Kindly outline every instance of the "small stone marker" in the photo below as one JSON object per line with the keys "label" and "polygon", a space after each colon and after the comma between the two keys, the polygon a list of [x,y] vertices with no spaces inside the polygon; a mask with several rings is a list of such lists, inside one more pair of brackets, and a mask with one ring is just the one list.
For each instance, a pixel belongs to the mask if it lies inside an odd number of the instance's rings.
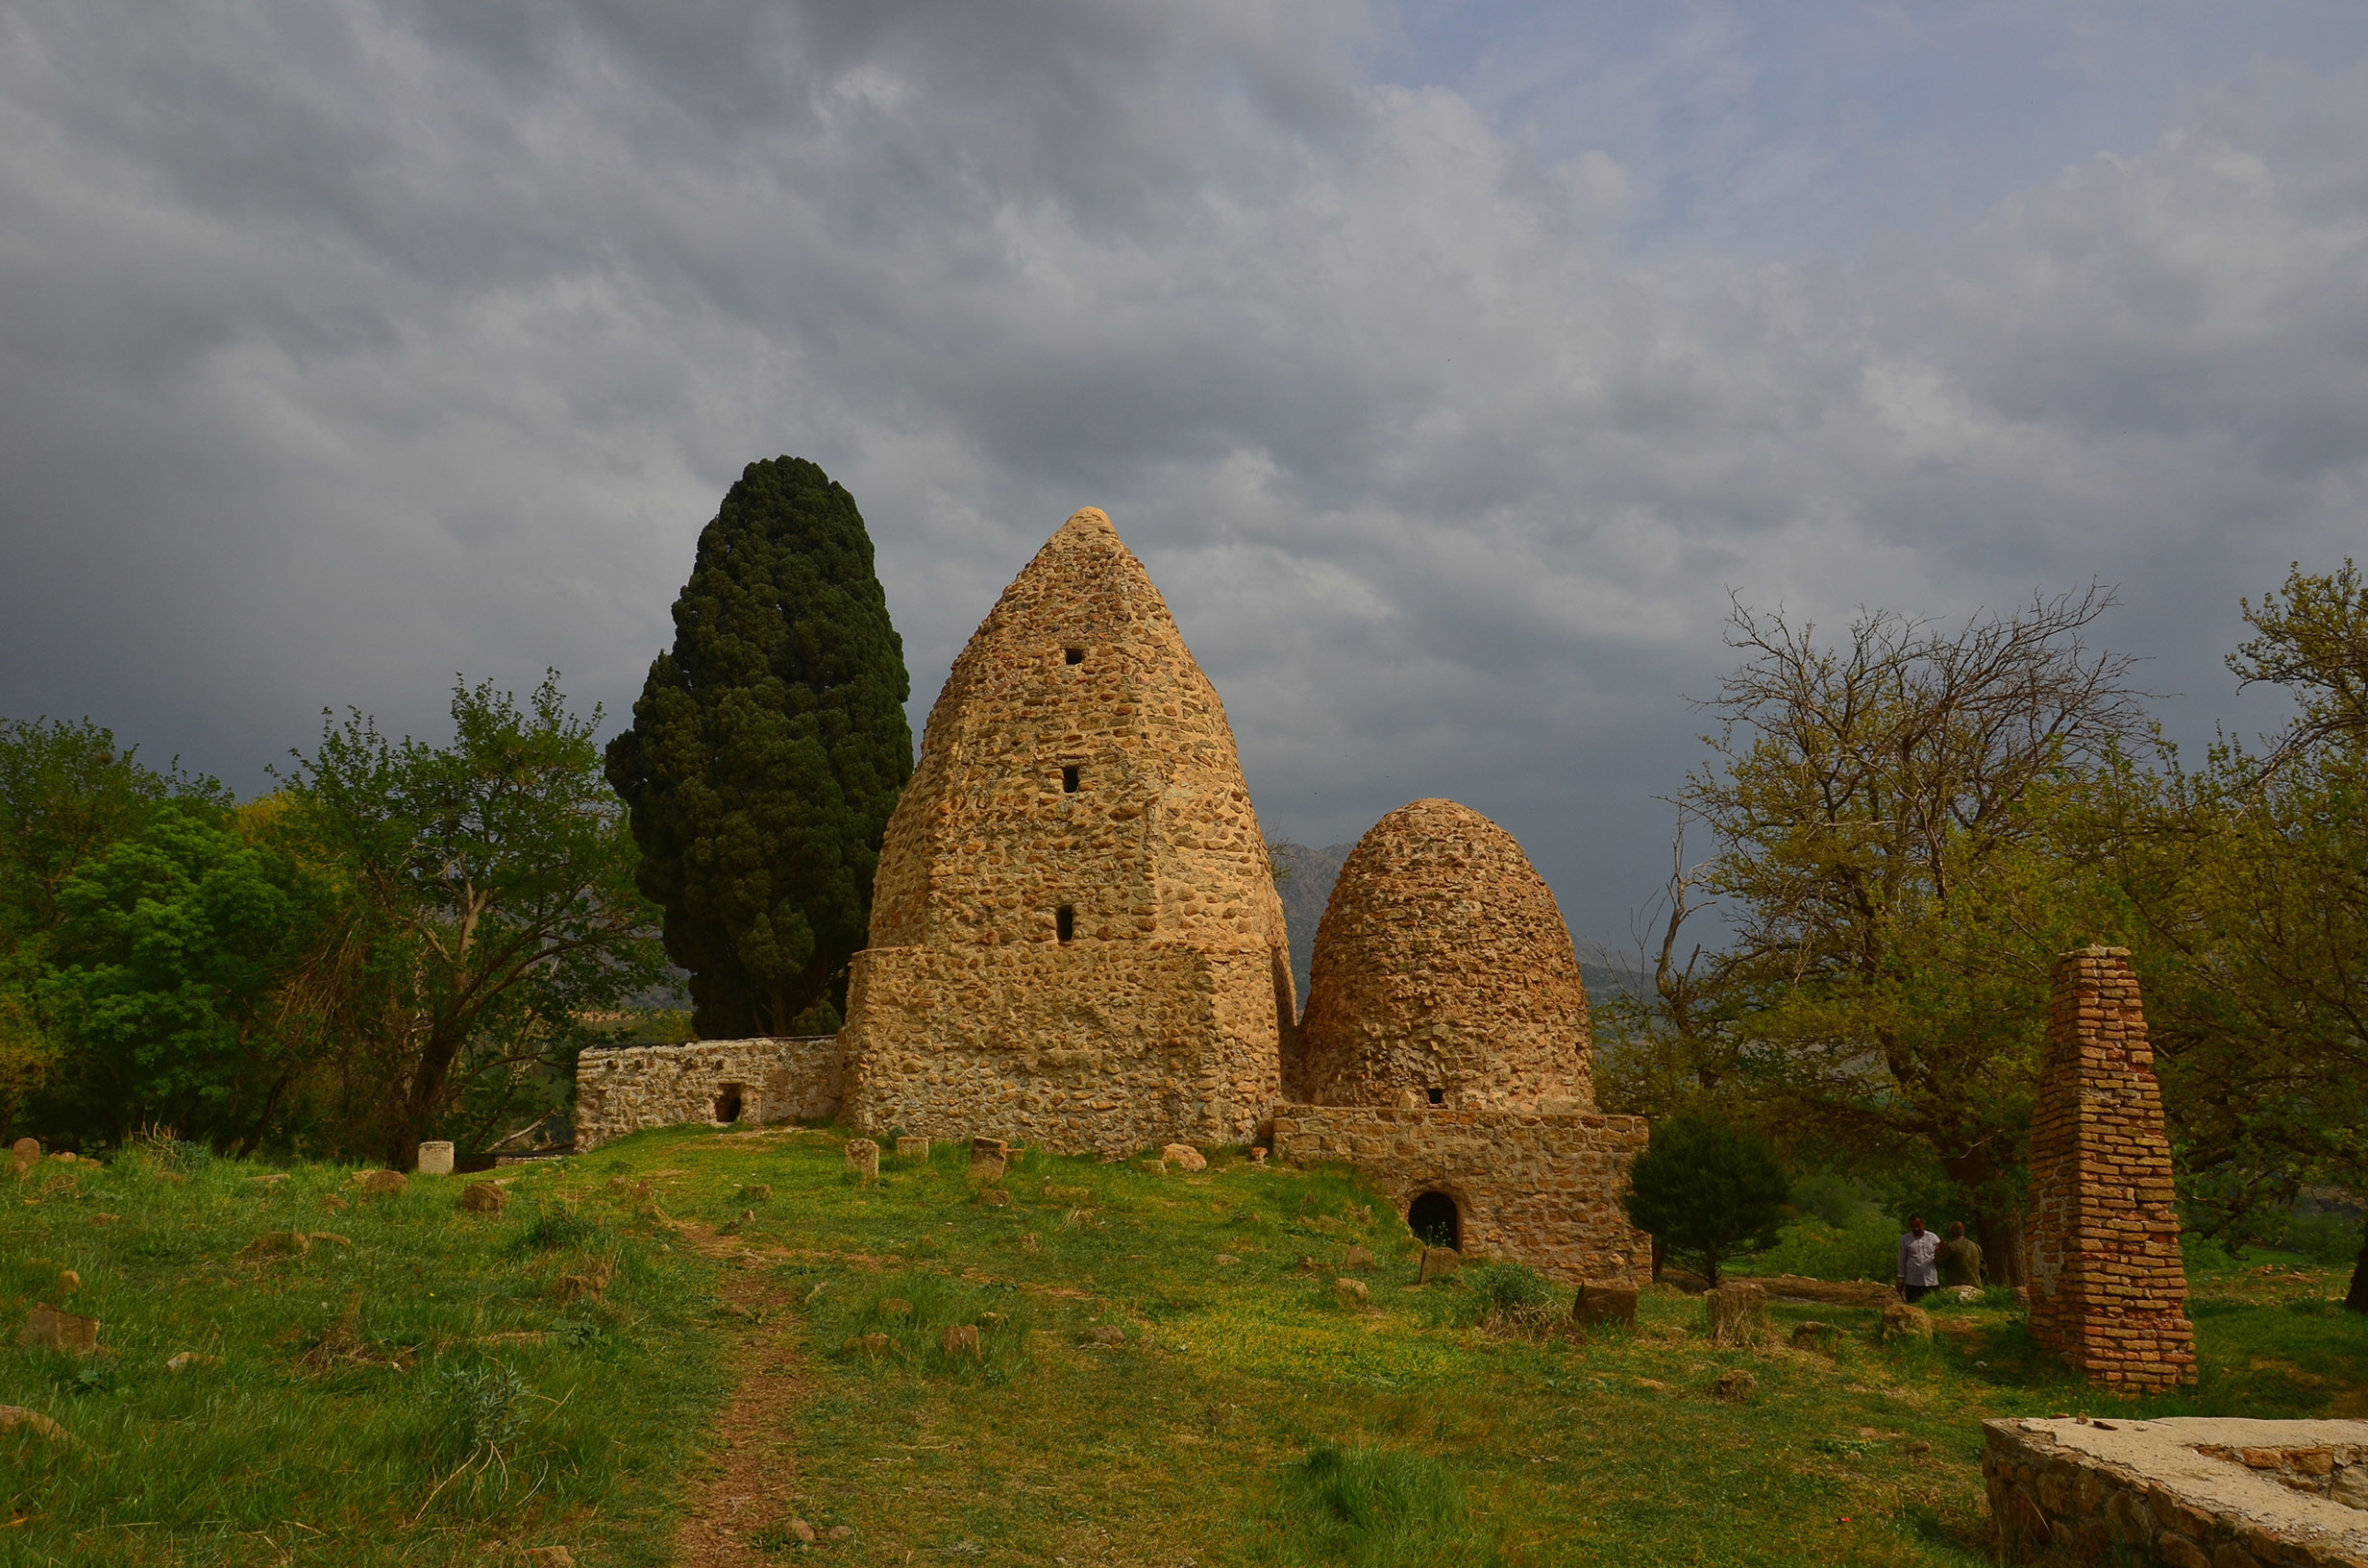
{"label": "small stone marker", "polygon": [[1369,1299],[1369,1287],[1362,1281],[1344,1276],[1334,1279],[1333,1289],[1336,1297],[1343,1306],[1357,1306],[1366,1304]]}
{"label": "small stone marker", "polygon": [[1187,1172],[1197,1172],[1206,1168],[1207,1160],[1197,1149],[1190,1145],[1179,1143],[1169,1143],[1162,1148],[1160,1159]]}
{"label": "small stone marker", "polygon": [[1250,1159],[1253,1165],[1262,1165],[1267,1162],[1270,1153],[1269,1149],[1263,1146],[1255,1146],[1250,1151]]}
{"label": "small stone marker", "polygon": [[1756,1391],[1757,1382],[1755,1375],[1747,1369],[1738,1367],[1727,1369],[1718,1374],[1711,1388],[1712,1398],[1722,1403],[1744,1403]]}
{"label": "small stone marker", "polygon": [[1835,1325],[1812,1320],[1796,1324],[1790,1333],[1789,1341],[1792,1347],[1824,1351],[1830,1351],[1838,1341],[1838,1332]]}
{"label": "small stone marker", "polygon": [[164,1362],[167,1372],[179,1374],[196,1367],[215,1367],[221,1365],[221,1359],[216,1356],[187,1351],[183,1351],[175,1354]]}
{"label": "small stone marker", "polygon": [[421,1142],[418,1147],[416,1168],[419,1174],[447,1175],[454,1173],[455,1145],[446,1139]]}
{"label": "small stone marker", "polygon": [[1895,1302],[1883,1309],[1880,1335],[1883,1340],[1906,1337],[1931,1339],[1933,1333],[1932,1318],[1923,1309],[1902,1302]]}
{"label": "small stone marker", "polygon": [[853,1139],[847,1143],[845,1151],[846,1170],[865,1186],[877,1181],[879,1161],[878,1145],[875,1140],[867,1139]]}
{"label": "small stone marker", "polygon": [[974,1360],[981,1360],[980,1332],[976,1325],[966,1324],[948,1326],[943,1332],[941,1343],[944,1355],[950,1359],[963,1356]]}
{"label": "small stone marker", "polygon": [[497,1214],[504,1213],[506,1202],[506,1190],[493,1182],[469,1183],[461,1194],[460,1206],[465,1212]]}
{"label": "small stone marker", "polygon": [[1375,1259],[1369,1250],[1361,1245],[1352,1245],[1345,1251],[1341,1267],[1344,1272],[1354,1272],[1372,1269],[1375,1265]]}
{"label": "small stone marker", "polygon": [[29,1166],[38,1164],[42,1157],[42,1146],[37,1139],[26,1137],[15,1140],[12,1147],[12,1158],[18,1164]]}
{"label": "small stone marker", "polygon": [[1091,1342],[1103,1346],[1116,1346],[1123,1344],[1125,1335],[1122,1328],[1116,1325],[1100,1325],[1092,1329],[1090,1333]]}
{"label": "small stone marker", "polygon": [[98,1347],[99,1320],[66,1312],[44,1304],[37,1304],[30,1311],[19,1338],[20,1346],[56,1349],[84,1355],[94,1354]]}
{"label": "small stone marker", "polygon": [[104,1228],[118,1223],[119,1216],[112,1213],[93,1213],[87,1220],[93,1227]]}
{"label": "small stone marker", "polygon": [[407,1192],[407,1178],[401,1172],[381,1169],[362,1172],[357,1178],[365,1196],[398,1196]]}
{"label": "small stone marker", "polygon": [[1757,1342],[1766,1332],[1766,1294],[1764,1286],[1752,1282],[1738,1282],[1720,1286],[1707,1293],[1705,1298],[1711,1335],[1716,1344],[1746,1345]]}
{"label": "small stone marker", "polygon": [[810,1523],[800,1517],[795,1517],[789,1523],[789,1531],[803,1543],[812,1544],[818,1539],[818,1533]]}
{"label": "small stone marker", "polygon": [[239,1256],[244,1259],[305,1256],[310,1249],[310,1240],[305,1233],[296,1231],[267,1233],[257,1237],[241,1249]]}
{"label": "small stone marker", "polygon": [[914,1160],[925,1162],[929,1156],[930,1140],[925,1137],[900,1136],[896,1141],[895,1154],[900,1160]]}
{"label": "small stone marker", "polygon": [[1427,1283],[1435,1279],[1448,1278],[1455,1275],[1460,1265],[1461,1256],[1454,1248],[1429,1247],[1421,1255],[1418,1283]]}
{"label": "small stone marker", "polygon": [[61,1443],[71,1441],[68,1433],[51,1418],[44,1413],[14,1406],[0,1406],[0,1433],[23,1428],[50,1442]]}
{"label": "small stone marker", "polygon": [[77,1270],[69,1269],[61,1270],[59,1278],[59,1286],[62,1293],[69,1294],[81,1288],[83,1282]]}
{"label": "small stone marker", "polygon": [[1640,1291],[1633,1285],[1609,1282],[1582,1284],[1578,1288],[1571,1312],[1572,1321],[1584,1328],[1610,1323],[1634,1328]]}
{"label": "small stone marker", "polygon": [[968,1175],[970,1180],[990,1183],[1002,1181],[1008,1163],[1008,1147],[1005,1140],[975,1136],[972,1140]]}

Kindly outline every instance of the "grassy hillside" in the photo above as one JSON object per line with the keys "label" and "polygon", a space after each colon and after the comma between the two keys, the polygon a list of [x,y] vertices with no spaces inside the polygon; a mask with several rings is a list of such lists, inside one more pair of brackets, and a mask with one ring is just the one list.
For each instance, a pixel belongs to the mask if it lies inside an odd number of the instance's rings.
{"label": "grassy hillside", "polygon": [[[224,1163],[44,1165],[9,1200],[0,1268],[8,1325],[80,1274],[66,1306],[104,1320],[102,1356],[0,1348],[0,1400],[53,1416],[71,1440],[0,1433],[9,1501],[0,1556],[7,1563],[487,1563],[563,1544],[580,1564],[789,1561],[1044,1563],[1955,1563],[1982,1561],[1977,1422],[1986,1415],[2109,1408],[2050,1375],[2003,1307],[1948,1308],[1936,1342],[1875,1344],[1868,1312],[1779,1307],[1779,1331],[1812,1315],[1845,1331],[1833,1352],[1710,1344],[1697,1300],[1648,1292],[1638,1332],[1542,1336],[1568,1298],[1527,1311],[1528,1275],[1485,1267],[1418,1289],[1405,1229],[1343,1172],[1252,1168],[1236,1154],[1195,1175],[1022,1155],[994,1197],[973,1192],[956,1148],[853,1186],[835,1132],[679,1129],[515,1175],[502,1215],[461,1213],[460,1180],[414,1179],[405,1196],[353,1201],[345,1171],[306,1167],[274,1184]],[[2368,1414],[2368,1326],[2334,1308],[2335,1272],[2259,1262],[2198,1277],[2204,1384],[2145,1410]],[[1739,1404],[1709,1391],[1732,1368],[1756,1384]],[[975,1357],[944,1335],[977,1328]],[[167,1371],[183,1350],[219,1359]]]}

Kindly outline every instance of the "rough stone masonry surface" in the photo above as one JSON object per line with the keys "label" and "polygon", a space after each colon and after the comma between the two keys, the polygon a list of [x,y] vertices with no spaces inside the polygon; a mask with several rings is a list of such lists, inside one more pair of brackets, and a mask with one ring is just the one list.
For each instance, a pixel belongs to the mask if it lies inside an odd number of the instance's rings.
{"label": "rough stone masonry surface", "polygon": [[2126,949],[2092,946],[2062,956],[2056,968],[2031,1159],[2031,1329],[2034,1336],[2096,1386],[2130,1390],[2165,1388],[2196,1379],[2193,1333],[2183,1310],[2186,1295],[2168,1143],[2137,984]]}
{"label": "rough stone masonry surface", "polygon": [[1570,934],[1551,893],[1512,836],[1486,817],[1453,801],[1424,798],[1389,814],[1365,834],[1343,866],[1316,937],[1296,1096],[1317,1104],[1392,1106],[1432,1103],[1454,1109],[1593,1109],[1588,1005]]}
{"label": "rough stone masonry surface", "polygon": [[588,1049],[580,1055],[577,1073],[576,1150],[581,1153],[643,1128],[701,1122],[759,1124],[830,1118],[838,1109],[842,1091],[842,1051],[837,1036],[767,1038]]}
{"label": "rough stone masonry surface", "polygon": [[1010,585],[955,662],[928,720],[918,765],[884,833],[867,947],[852,963],[847,1026],[850,1121],[864,1132],[897,1127],[937,1139],[982,1132],[1059,1152],[1122,1152],[1168,1141],[1246,1143],[1279,1095],[1283,1040],[1296,1017],[1284,915],[1221,698],[1189,651],[1157,588],[1098,509],[1077,511]]}
{"label": "rough stone masonry surface", "polygon": [[2006,1419],[1985,1422],[1984,1472],[2001,1561],[2021,1563],[2052,1549],[2074,1560],[2160,1564],[2175,1568],[2368,1568],[2368,1507],[2344,1501],[2356,1495],[2368,1505],[2368,1421],[2283,1421],[2194,1417],[2134,1421]]}

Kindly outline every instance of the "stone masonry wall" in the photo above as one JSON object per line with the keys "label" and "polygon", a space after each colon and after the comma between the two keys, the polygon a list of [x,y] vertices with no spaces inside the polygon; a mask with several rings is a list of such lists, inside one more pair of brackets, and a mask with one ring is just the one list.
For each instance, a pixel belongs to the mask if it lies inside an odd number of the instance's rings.
{"label": "stone masonry wall", "polygon": [[2177,1417],[2153,1420],[2013,1419],[1986,1421],[1983,1467],[1999,1560],[2010,1565],[2035,1559],[2195,1568],[2368,1568],[2368,1422]]}
{"label": "stone masonry wall", "polygon": [[1275,1157],[1302,1164],[1333,1160],[1352,1164],[1382,1187],[1402,1214],[1423,1191],[1443,1191],[1458,1204],[1465,1251],[1517,1261],[1566,1283],[1629,1282],[1640,1286],[1650,1280],[1650,1238],[1628,1224],[1621,1202],[1629,1164],[1648,1139],[1645,1118],[1597,1115],[1288,1105],[1277,1107],[1272,1120]]}
{"label": "stone masonry wall", "polygon": [[1247,1142],[1278,1097],[1278,1068],[1273,1044],[1272,958],[1265,952],[1202,948],[1189,943],[1134,943],[1121,948],[1083,942],[1012,948],[875,948],[856,955],[851,982],[849,1121],[866,1135],[903,1134],[948,1139],[984,1135],[1067,1152],[1125,1153],[1173,1140],[1198,1144]]}
{"label": "stone masonry wall", "polygon": [[1066,1150],[1117,1150],[1167,1139],[1245,1140],[1278,1096],[1284,1041],[1296,1028],[1285,919],[1221,698],[1193,658],[1154,585],[1100,511],[1075,513],[1011,584],[955,662],[925,728],[920,761],[885,832],[866,951],[852,968],[845,1040],[853,1068],[847,1115],[860,1128],[945,1136],[976,1131]]}
{"label": "stone masonry wall", "polygon": [[2195,1380],[2193,1332],[2183,1311],[2186,1293],[2162,1111],[2137,985],[2126,948],[2091,947],[2064,955],[2057,965],[2031,1158],[2031,1326],[2034,1335],[2097,1386],[2133,1390],[2163,1388]]}
{"label": "stone masonry wall", "polygon": [[1385,816],[1355,846],[1336,882],[1317,936],[1294,1095],[1319,1104],[1397,1106],[1411,1094],[1419,1105],[1435,1090],[1448,1109],[1592,1109],[1589,1011],[1572,940],[1553,895],[1514,839],[1491,820],[1453,801],[1424,798]]}
{"label": "stone masonry wall", "polygon": [[586,1050],[578,1058],[575,1125],[579,1154],[645,1128],[717,1121],[718,1099],[733,1085],[742,1090],[738,1121],[761,1123],[826,1119],[836,1114],[843,1094],[842,1050],[835,1036],[713,1041]]}

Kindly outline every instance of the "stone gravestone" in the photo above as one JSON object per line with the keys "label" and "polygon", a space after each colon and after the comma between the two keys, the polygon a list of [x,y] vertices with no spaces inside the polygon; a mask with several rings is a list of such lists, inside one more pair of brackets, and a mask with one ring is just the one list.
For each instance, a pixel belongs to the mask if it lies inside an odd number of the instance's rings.
{"label": "stone gravestone", "polygon": [[999,1182],[1005,1174],[1008,1153],[1007,1141],[981,1136],[972,1139],[968,1175],[970,1180],[986,1183]]}
{"label": "stone gravestone", "polygon": [[455,1162],[455,1146],[451,1141],[435,1140],[419,1143],[416,1169],[421,1174],[447,1175],[453,1173]]}
{"label": "stone gravestone", "polygon": [[2093,946],[2064,955],[2057,963],[2031,1156],[2030,1324],[2034,1336],[2096,1386],[2131,1391],[2168,1388],[2197,1378],[2192,1329],[2183,1311],[2186,1292],[2159,1091],[2135,979],[2127,949]]}
{"label": "stone gravestone", "polygon": [[852,1139],[846,1144],[845,1161],[848,1172],[856,1177],[861,1184],[867,1185],[877,1180],[879,1164],[879,1152],[877,1142],[869,1139]]}

